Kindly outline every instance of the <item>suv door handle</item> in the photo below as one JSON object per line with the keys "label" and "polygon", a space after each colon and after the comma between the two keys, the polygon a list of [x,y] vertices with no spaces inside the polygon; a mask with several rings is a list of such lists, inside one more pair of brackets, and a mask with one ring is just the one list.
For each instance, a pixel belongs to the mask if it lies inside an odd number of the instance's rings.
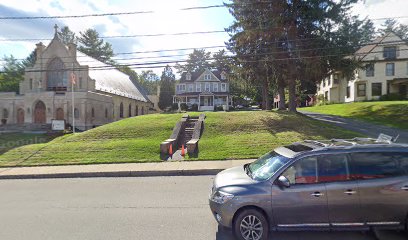
{"label": "suv door handle", "polygon": [[319,197],[324,195],[324,194],[319,192],[315,192],[310,194],[312,195],[310,196]]}
{"label": "suv door handle", "polygon": [[401,190],[408,191],[408,186],[403,186],[405,187],[401,187]]}
{"label": "suv door handle", "polygon": [[350,190],[345,191],[344,194],[346,194],[351,195],[356,194],[356,191],[350,189]]}

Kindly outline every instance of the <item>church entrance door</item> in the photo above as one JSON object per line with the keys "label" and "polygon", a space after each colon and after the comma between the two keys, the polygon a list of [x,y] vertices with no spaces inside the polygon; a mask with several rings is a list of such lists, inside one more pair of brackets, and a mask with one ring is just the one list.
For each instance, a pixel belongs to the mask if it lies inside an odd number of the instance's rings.
{"label": "church entrance door", "polygon": [[39,124],[45,124],[46,122],[46,108],[45,104],[41,101],[40,101],[36,103],[34,110],[34,123]]}

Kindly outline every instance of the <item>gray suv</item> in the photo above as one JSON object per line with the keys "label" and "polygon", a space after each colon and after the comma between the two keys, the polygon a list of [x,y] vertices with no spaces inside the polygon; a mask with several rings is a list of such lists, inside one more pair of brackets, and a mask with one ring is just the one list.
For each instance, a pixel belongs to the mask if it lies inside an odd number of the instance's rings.
{"label": "gray suv", "polygon": [[268,239],[269,230],[352,230],[369,230],[373,228],[407,230],[408,208],[408,144],[399,144],[364,138],[356,138],[348,140],[306,141],[275,149],[252,163],[222,171],[215,177],[209,200],[212,213],[219,224],[227,228],[231,228],[238,239],[253,240],[259,240]]}

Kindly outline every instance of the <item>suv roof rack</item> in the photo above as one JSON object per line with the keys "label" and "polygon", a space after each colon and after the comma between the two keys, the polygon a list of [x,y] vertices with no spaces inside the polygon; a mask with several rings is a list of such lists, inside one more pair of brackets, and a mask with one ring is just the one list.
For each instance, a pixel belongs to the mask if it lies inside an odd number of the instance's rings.
{"label": "suv roof rack", "polygon": [[394,138],[390,136],[381,133],[377,139],[371,138],[365,138],[357,137],[350,139],[341,139],[319,140],[304,140],[303,142],[307,144],[308,145],[312,144],[315,145],[322,147],[339,146],[349,145],[351,146],[355,145],[374,144],[391,144],[399,137]]}

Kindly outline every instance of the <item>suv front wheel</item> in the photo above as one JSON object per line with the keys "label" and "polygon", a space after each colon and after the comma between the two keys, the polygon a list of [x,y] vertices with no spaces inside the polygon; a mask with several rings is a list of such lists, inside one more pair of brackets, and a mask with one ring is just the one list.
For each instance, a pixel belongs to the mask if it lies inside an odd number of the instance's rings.
{"label": "suv front wheel", "polygon": [[240,240],[267,240],[269,231],[268,223],[265,217],[262,213],[255,209],[246,209],[239,213],[239,214],[234,222],[233,231],[234,229],[234,235]]}

